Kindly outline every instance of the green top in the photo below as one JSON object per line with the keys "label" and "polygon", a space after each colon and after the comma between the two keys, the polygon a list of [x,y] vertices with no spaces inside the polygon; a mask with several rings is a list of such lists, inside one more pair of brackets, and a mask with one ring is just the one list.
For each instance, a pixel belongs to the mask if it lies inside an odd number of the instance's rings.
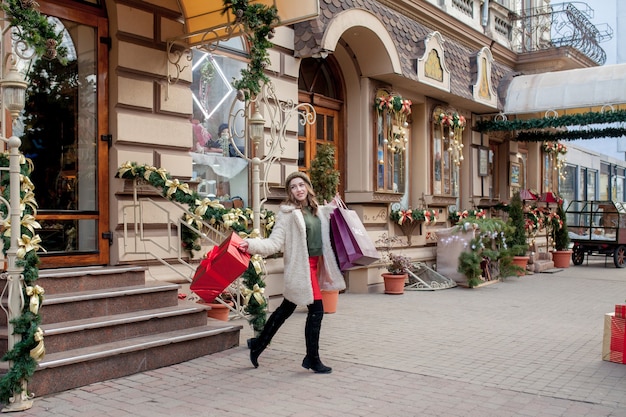
{"label": "green top", "polygon": [[308,252],[309,256],[322,256],[322,250],[321,221],[317,216],[312,213],[312,212],[309,206],[302,208],[302,212],[306,227],[306,233]]}

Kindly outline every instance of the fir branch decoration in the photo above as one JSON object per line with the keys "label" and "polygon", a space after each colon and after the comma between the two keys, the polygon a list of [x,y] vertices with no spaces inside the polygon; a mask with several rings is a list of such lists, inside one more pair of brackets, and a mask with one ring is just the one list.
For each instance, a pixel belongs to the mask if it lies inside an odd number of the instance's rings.
{"label": "fir branch decoration", "polygon": [[[497,120],[481,120],[476,123],[475,130],[479,132],[502,131],[522,131],[552,128],[560,128],[568,126],[584,126],[598,124],[606,124],[620,122],[626,122],[626,110],[615,110],[604,112],[590,112],[579,114],[571,114],[555,117],[548,117],[531,119]],[[542,140],[561,140],[556,138],[552,139],[545,139],[545,134]],[[623,131],[625,129],[618,129]]]}
{"label": "fir branch decoration", "polygon": [[261,82],[265,83],[269,82],[269,78],[264,74],[265,67],[270,63],[268,51],[273,45],[269,40],[273,37],[274,33],[273,27],[279,23],[278,11],[275,6],[268,6],[259,3],[249,4],[249,0],[224,0],[224,14],[229,9],[231,9],[238,22],[244,26],[245,35],[250,45],[250,61],[247,68],[241,70],[241,79],[232,81],[233,87],[239,91],[243,91],[246,100],[260,93],[261,87]]}
{"label": "fir branch decoration", "polygon": [[491,263],[496,263],[499,267],[501,279],[505,277],[512,271],[510,265],[512,257],[511,249],[507,245],[508,236],[512,233],[512,228],[501,219],[479,218],[473,218],[461,222],[456,228],[460,232],[476,231],[475,236],[469,243],[468,250],[464,251],[459,255],[457,272],[465,274],[469,288],[477,286],[483,281],[481,261],[487,260]]}
{"label": "fir branch decoration", "polygon": [[[11,397],[22,390],[21,382],[30,380],[36,369],[38,361],[42,359],[45,352],[43,345],[43,340],[36,340],[41,320],[39,308],[31,310],[29,303],[25,302],[20,315],[11,321],[14,327],[14,334],[20,334],[21,340],[2,356],[2,361],[12,361],[12,366],[0,381],[0,402],[7,405]],[[34,187],[29,178],[32,164],[21,155],[20,162],[20,174],[21,179],[20,198],[22,205],[20,232],[22,242],[29,241],[30,245],[19,247],[16,265],[21,268],[24,280],[23,299],[28,300],[32,297],[36,298],[39,307],[43,300],[43,289],[39,286],[37,291],[29,295],[28,288],[34,288],[39,272],[38,268],[39,260],[37,253],[38,245],[33,243],[39,240],[39,236],[35,234],[35,230],[41,227],[35,220],[37,205],[34,195]],[[6,201],[10,201],[10,177],[8,171],[1,171],[0,178],[0,188]],[[2,234],[3,252],[6,256],[11,242],[10,238],[11,228],[10,222],[5,221]],[[0,166],[9,167],[9,153],[0,153]],[[3,202],[0,206],[0,213],[10,213],[9,208]],[[40,344],[38,355],[33,355],[32,351]]]}
{"label": "fir branch decoration", "polygon": [[311,167],[309,171],[309,175],[315,192],[319,201],[324,201],[329,202],[334,198],[337,193],[340,179],[340,172],[335,167],[335,146],[331,144],[327,143],[318,146],[315,156],[311,162]]}
{"label": "fir branch decoration", "polygon": [[[267,299],[263,298],[262,304],[256,297],[252,296],[248,301],[245,307],[245,311],[250,317],[249,322],[256,334],[260,334],[262,331],[266,322]],[[255,269],[252,262],[251,262],[242,276],[244,286],[248,289],[254,291],[255,287],[261,288],[265,288],[266,285],[261,276]]]}
{"label": "fir branch decoration", "polygon": [[67,49],[62,44],[62,32],[56,33],[55,25],[50,22],[45,15],[42,15],[38,9],[39,5],[35,0],[4,0],[0,6],[8,16],[10,25],[17,29],[17,37],[31,47],[32,47],[37,55],[47,59],[57,59],[64,64],[67,62]]}
{"label": "fir branch decoration", "polygon": [[538,131],[539,130],[520,132],[514,140],[520,142],[532,142],[553,141],[586,140],[601,138],[618,138],[626,135],[626,128],[616,128],[606,127],[608,128],[596,129],[588,129],[561,131],[556,132]]}

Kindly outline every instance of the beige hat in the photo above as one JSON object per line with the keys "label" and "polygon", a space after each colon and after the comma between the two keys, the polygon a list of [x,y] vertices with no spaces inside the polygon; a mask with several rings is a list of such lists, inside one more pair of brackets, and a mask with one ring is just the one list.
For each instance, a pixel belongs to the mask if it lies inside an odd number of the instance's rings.
{"label": "beige hat", "polygon": [[289,191],[289,185],[291,181],[292,180],[297,177],[301,178],[313,189],[312,184],[310,178],[303,172],[299,171],[295,171],[288,175],[285,181],[285,189],[288,193]]}

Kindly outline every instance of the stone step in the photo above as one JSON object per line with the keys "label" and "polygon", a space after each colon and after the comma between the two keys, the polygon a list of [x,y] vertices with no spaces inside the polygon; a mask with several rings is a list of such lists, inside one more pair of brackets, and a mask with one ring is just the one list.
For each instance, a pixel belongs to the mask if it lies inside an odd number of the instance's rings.
{"label": "stone step", "polygon": [[[121,287],[102,290],[82,291],[71,293],[45,295],[40,312],[42,318],[42,324],[56,323],[74,320],[103,316],[122,314],[130,312],[178,305],[178,284],[162,283],[148,283],[144,285]],[[0,325],[6,325],[6,317],[4,323],[0,317]]]}
{"label": "stone step", "polygon": [[[238,346],[241,326],[233,326],[228,323],[207,319],[207,307],[178,298],[180,284],[164,282],[145,283],[145,267],[100,267],[41,271],[37,283],[46,290],[40,312],[45,336],[44,341],[47,353],[28,385],[29,392],[43,395],[174,364]],[[0,354],[7,349],[6,315],[0,313]],[[0,375],[8,370],[8,362],[0,362]],[[6,305],[6,294],[2,303]]]}
{"label": "stone step", "polygon": [[[207,324],[207,308],[193,303],[182,305],[102,317],[98,317],[44,325],[40,326],[44,331],[46,352],[48,354],[118,341],[152,334],[202,326]],[[6,331],[7,327],[0,329],[0,348],[7,349]]]}
{"label": "stone step", "polygon": [[552,269],[554,268],[554,264],[552,260],[535,260],[532,271],[536,273],[540,273],[547,270]]}
{"label": "stone step", "polygon": [[[238,346],[241,327],[220,323],[149,335],[88,347],[70,350],[46,355],[28,385],[28,390],[38,396],[54,393],[110,379],[117,378],[178,363]],[[6,362],[1,364],[6,373]]]}
{"label": "stone step", "polygon": [[46,295],[103,289],[108,289],[114,287],[122,287],[140,285],[145,284],[145,267],[131,266],[108,266],[106,267],[90,267],[70,268],[46,269],[39,271],[39,277],[35,283],[44,288]]}

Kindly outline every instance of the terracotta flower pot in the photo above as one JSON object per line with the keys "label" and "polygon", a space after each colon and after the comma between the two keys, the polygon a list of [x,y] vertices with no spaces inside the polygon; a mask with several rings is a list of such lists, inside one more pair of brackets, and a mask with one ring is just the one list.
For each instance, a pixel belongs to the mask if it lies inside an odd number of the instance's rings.
{"label": "terracotta flower pot", "polygon": [[399,295],[404,293],[404,288],[405,284],[408,274],[396,274],[386,273],[382,275],[384,279],[385,293],[390,294]]}
{"label": "terracotta flower pot", "polygon": [[552,258],[555,268],[568,268],[570,264],[571,254],[572,256],[572,250],[566,250],[562,251],[552,251]]}
{"label": "terracotta flower pot", "polygon": [[335,313],[337,308],[338,297],[339,291],[337,290],[321,290],[324,313],[329,314]]}
{"label": "terracotta flower pot", "polygon": [[525,275],[526,268],[529,260],[529,256],[514,256],[513,259],[512,264],[520,267],[524,269],[524,271],[517,272],[517,276],[521,276]]}
{"label": "terracotta flower pot", "polygon": [[[230,311],[229,307],[221,303],[216,302],[214,303],[209,303],[198,301],[199,304],[207,305],[207,306],[211,307],[207,312],[207,317],[208,317],[223,321],[229,321],[229,315]],[[234,304],[231,302],[227,303],[232,307]]]}

